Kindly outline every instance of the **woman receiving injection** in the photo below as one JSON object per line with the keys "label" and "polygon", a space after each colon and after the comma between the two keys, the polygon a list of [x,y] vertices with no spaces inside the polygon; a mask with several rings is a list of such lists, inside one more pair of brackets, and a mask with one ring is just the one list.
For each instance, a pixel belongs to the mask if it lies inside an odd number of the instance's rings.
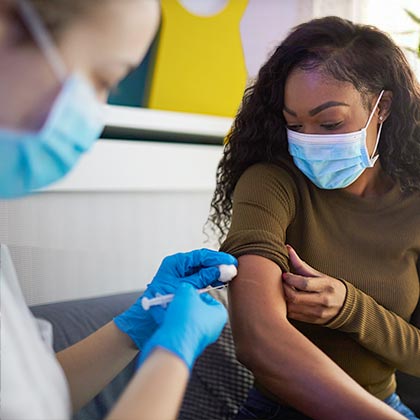
{"label": "woman receiving injection", "polygon": [[[141,366],[109,417],[115,419],[170,419],[176,417],[194,361],[206,346],[217,339],[227,319],[226,309],[207,294],[199,295],[196,290],[217,283],[221,273],[218,266],[236,264],[235,257],[205,249],[166,257],[144,295],[152,298],[159,294],[175,294],[174,299],[167,308],[156,307],[144,312],[139,299],[133,306],[87,338],[55,355],[40,336],[34,319],[25,304],[7,248],[2,245],[0,270],[1,292],[1,418],[5,420],[16,419],[67,419],[96,395],[142,350]],[[104,101],[110,88],[140,61],[154,36],[159,22],[159,3],[153,0],[112,1],[108,0],[1,0],[0,5],[0,88],[3,100],[0,110],[0,198],[6,199],[24,196],[61,178],[69,171],[102,131],[99,100]]]}

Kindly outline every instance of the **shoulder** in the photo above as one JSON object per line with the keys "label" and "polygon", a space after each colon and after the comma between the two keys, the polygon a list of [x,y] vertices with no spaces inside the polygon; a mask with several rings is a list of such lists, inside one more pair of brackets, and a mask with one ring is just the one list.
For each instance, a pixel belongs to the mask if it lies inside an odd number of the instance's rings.
{"label": "shoulder", "polygon": [[301,187],[302,182],[305,182],[304,177],[291,161],[283,159],[275,163],[268,163],[264,162],[255,164],[246,169],[238,181],[235,191],[235,195],[245,191],[256,191],[260,192],[265,191],[276,194],[286,194],[292,197],[298,197],[298,191]]}
{"label": "shoulder", "polygon": [[411,221],[418,225],[420,222],[420,191],[415,191],[411,192],[402,192],[399,198],[398,205],[404,208],[406,214],[406,218]]}
{"label": "shoulder", "polygon": [[261,162],[253,164],[244,171],[243,176],[246,176],[250,174],[262,176],[279,176],[280,178],[293,176],[296,171],[298,171],[293,162],[286,159],[281,159],[275,163]]}

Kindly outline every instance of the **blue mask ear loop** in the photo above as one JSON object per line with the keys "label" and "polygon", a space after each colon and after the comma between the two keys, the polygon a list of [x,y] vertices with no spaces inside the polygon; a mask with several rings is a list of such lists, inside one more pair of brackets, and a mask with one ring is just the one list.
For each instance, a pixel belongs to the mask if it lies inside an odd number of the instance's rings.
{"label": "blue mask ear loop", "polygon": [[[376,162],[379,157],[379,155],[374,156],[377,150],[378,145],[381,132],[383,123],[381,121],[378,131],[375,146],[371,156],[368,158],[370,158],[372,167],[374,166]],[[372,119],[376,109],[384,93],[384,90],[382,90],[378,98],[370,115],[366,125],[364,129],[366,130],[370,123]],[[367,149],[367,145],[365,145],[366,147],[366,151]]]}
{"label": "blue mask ear loop", "polygon": [[44,54],[53,71],[60,82],[62,83],[66,80],[68,73],[67,67],[64,62],[57,48],[34,7],[26,0],[16,0],[23,20],[35,41]]}

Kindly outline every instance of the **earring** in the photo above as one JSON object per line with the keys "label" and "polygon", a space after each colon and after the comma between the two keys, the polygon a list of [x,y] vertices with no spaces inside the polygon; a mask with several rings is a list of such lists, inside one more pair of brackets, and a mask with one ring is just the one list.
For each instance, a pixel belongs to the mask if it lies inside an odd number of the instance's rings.
{"label": "earring", "polygon": [[382,121],[383,120],[383,116],[380,116],[379,119],[380,120]]}

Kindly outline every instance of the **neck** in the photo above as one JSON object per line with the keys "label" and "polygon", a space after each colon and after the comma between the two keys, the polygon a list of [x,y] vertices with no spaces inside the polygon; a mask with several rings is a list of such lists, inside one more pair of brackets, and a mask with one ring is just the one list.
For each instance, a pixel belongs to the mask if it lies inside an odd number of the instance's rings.
{"label": "neck", "polygon": [[380,163],[379,158],[373,168],[367,168],[357,180],[352,184],[344,189],[345,191],[358,196],[367,198],[372,197],[378,197],[386,193],[393,187],[394,183],[391,179],[383,170]]}

